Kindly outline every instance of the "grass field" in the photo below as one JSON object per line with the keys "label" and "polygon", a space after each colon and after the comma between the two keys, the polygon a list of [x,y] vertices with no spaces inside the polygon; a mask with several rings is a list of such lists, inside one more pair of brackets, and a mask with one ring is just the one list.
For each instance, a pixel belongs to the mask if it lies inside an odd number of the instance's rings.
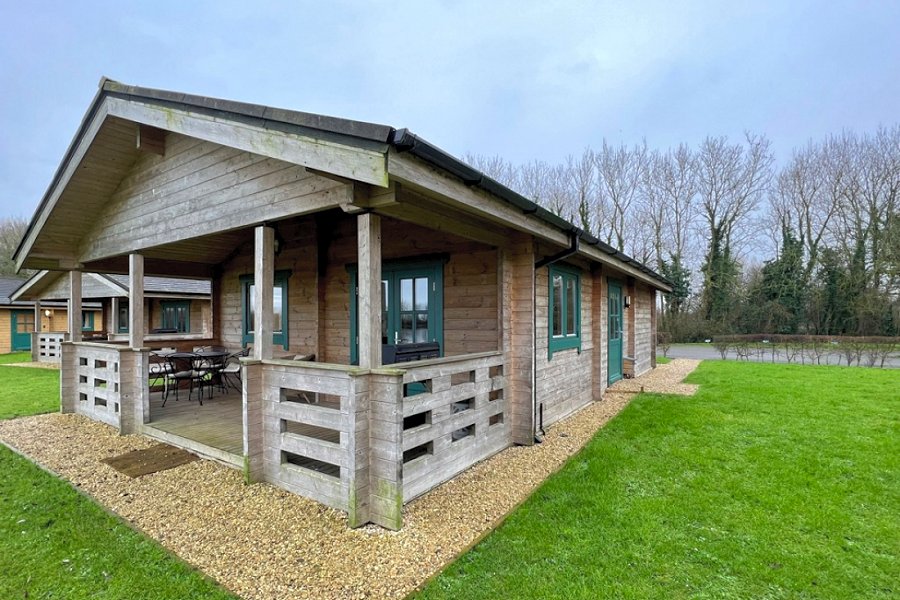
{"label": "grass field", "polygon": [[5,419],[59,410],[59,371],[55,369],[44,369],[4,366],[12,363],[30,361],[30,353],[0,354],[0,419]]}
{"label": "grass field", "polygon": [[[0,444],[0,599],[46,598],[85,599],[218,599],[235,598],[144,535],[137,532],[59,479],[45,472]],[[0,366],[0,419],[59,410],[59,372],[54,370]],[[17,361],[15,355],[0,355],[0,365]]]}
{"label": "grass field", "polygon": [[688,381],[701,384],[700,392],[693,398],[642,394],[559,473],[543,486],[497,530],[433,581],[417,598],[896,598],[900,591],[900,372],[892,371],[711,361],[703,364]]}

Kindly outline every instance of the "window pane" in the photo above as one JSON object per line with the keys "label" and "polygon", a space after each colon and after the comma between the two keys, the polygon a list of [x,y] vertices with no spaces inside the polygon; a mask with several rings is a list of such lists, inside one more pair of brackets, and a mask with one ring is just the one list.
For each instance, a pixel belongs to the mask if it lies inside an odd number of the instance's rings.
{"label": "window pane", "polygon": [[387,280],[382,280],[382,321],[381,323],[382,343],[386,345],[388,338],[388,320],[389,298],[389,286]]}
{"label": "window pane", "polygon": [[424,311],[428,310],[428,278],[415,278],[415,310],[420,311]]}
{"label": "window pane", "polygon": [[410,343],[414,341],[413,332],[413,315],[410,313],[402,313],[400,316],[401,325],[400,330],[400,343]]}
{"label": "window pane", "polygon": [[566,335],[576,335],[576,330],[577,302],[576,283],[575,277],[568,277],[566,281],[567,311],[566,316]]}
{"label": "window pane", "polygon": [[255,329],[255,309],[254,300],[255,296],[254,293],[255,285],[251,284],[247,286],[247,293],[248,297],[246,300],[246,304],[249,308],[249,314],[247,326],[247,331],[252,333]]}
{"label": "window pane", "polygon": [[428,342],[428,315],[426,311],[422,313],[416,313],[415,334],[415,342]]}
{"label": "window pane", "polygon": [[281,285],[277,285],[274,287],[273,298],[273,329],[274,333],[282,333],[282,317],[283,291]]}
{"label": "window pane", "polygon": [[563,285],[562,281],[562,277],[558,275],[553,275],[553,309],[551,334],[555,336],[561,334],[562,330]]}
{"label": "window pane", "polygon": [[413,279],[410,278],[400,279],[400,311],[408,311],[413,310]]}

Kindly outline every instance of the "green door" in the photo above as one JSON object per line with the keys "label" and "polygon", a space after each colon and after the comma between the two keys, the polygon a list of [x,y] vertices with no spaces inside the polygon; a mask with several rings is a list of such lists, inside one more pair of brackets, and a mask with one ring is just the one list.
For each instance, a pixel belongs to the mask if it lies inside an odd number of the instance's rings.
{"label": "green door", "polygon": [[609,280],[608,285],[608,383],[612,384],[622,378],[623,372],[622,324],[623,309],[622,286],[618,283]]}
{"label": "green door", "polygon": [[22,310],[13,310],[11,313],[11,351],[26,351],[31,350],[31,335],[34,330],[34,312],[30,310],[26,311]]}
{"label": "green door", "polygon": [[[443,356],[442,272],[443,264],[439,262],[411,264],[387,264],[382,266],[382,345],[392,345],[425,342],[439,342]],[[357,313],[357,297],[354,292],[351,307],[351,334],[353,342],[351,348],[351,364],[358,364]],[[352,288],[356,290],[356,270],[350,272]]]}

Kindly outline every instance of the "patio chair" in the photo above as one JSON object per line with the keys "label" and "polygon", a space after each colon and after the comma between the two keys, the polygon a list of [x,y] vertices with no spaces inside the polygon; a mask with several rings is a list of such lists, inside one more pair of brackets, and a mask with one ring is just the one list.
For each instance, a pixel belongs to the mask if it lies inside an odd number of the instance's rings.
{"label": "patio chair", "polygon": [[[199,388],[198,400],[202,407],[202,402],[203,388],[205,384],[204,372],[198,369],[198,365],[199,357],[192,353],[181,353],[177,352],[165,356],[169,366],[166,376],[168,388],[168,382],[173,382],[177,402],[179,399],[179,389],[182,382],[186,380],[189,381],[189,400],[191,399],[195,381]],[[164,407],[168,397],[168,391],[164,398],[163,405]]]}
{"label": "patio chair", "polygon": [[159,386],[159,380],[162,380],[163,390],[164,397],[168,395],[168,383],[169,363],[164,356],[155,352],[151,352],[149,356],[149,373],[150,387]]}
{"label": "patio chair", "polygon": [[224,368],[219,373],[221,378],[225,385],[230,385],[236,391],[241,392],[241,369],[240,358],[249,356],[250,349],[247,348],[230,354],[226,359]]}

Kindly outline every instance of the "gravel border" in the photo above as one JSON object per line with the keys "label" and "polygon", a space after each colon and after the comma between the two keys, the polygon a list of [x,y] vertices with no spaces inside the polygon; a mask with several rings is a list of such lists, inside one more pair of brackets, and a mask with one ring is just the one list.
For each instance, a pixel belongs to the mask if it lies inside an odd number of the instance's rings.
{"label": "gravel border", "polygon": [[237,594],[249,600],[287,597],[324,599],[403,598],[497,526],[504,517],[630,402],[635,385],[648,391],[689,392],[681,381],[700,361],[674,360],[645,376],[617,383],[603,398],[548,429],[544,443],[530,447],[512,447],[480,463],[404,507],[404,529],[395,533],[373,526],[348,530],[344,513],[265,484],[244,486],[240,472],[205,459],[133,480],[98,461],[158,443],[142,436],[121,436],[112,428],[77,415],[48,414],[0,422],[0,440],[62,477]]}

